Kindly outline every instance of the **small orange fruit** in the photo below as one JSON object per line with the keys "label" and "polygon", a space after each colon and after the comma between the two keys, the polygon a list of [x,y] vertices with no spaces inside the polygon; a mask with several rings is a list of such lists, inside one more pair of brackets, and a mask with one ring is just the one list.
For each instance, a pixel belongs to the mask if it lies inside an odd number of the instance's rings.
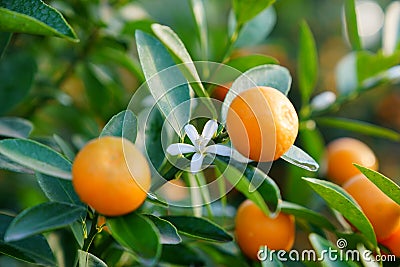
{"label": "small orange fruit", "polygon": [[293,144],[296,138],[298,131],[298,116],[292,104],[286,96],[278,90],[270,87],[265,87],[259,86],[244,91],[234,98],[227,113],[226,124],[230,139],[234,147],[243,155],[253,160],[265,162],[275,160],[282,156]]}
{"label": "small orange fruit", "polygon": [[160,189],[160,193],[166,200],[173,201],[181,201],[185,199],[189,196],[189,190],[185,183],[181,180],[179,179],[175,179],[169,181],[163,185]]}
{"label": "small orange fruit", "polygon": [[254,260],[258,260],[257,255],[260,247],[265,246],[272,250],[283,250],[288,251],[293,247],[295,236],[295,221],[293,216],[281,213],[275,218],[271,218],[265,215],[259,207],[250,200],[245,200],[238,208],[235,221],[235,232],[236,240],[240,248],[245,255]]}
{"label": "small orange fruit", "polygon": [[328,143],[325,157],[327,170],[327,175],[330,180],[340,185],[344,183],[352,177],[360,173],[360,171],[352,164],[355,163],[374,170],[377,170],[378,166],[378,162],[373,151],[365,144],[357,139],[349,138],[340,138]]}
{"label": "small orange fruit", "polygon": [[356,201],[360,206],[362,210],[371,223],[373,227],[378,240],[381,240],[389,237],[397,229],[400,224],[400,206],[385,194],[373,183],[366,177],[362,174],[359,174],[347,181],[343,186],[343,187]]}
{"label": "small orange fruit", "polygon": [[151,183],[151,175],[147,160],[135,146],[134,144],[123,138],[107,136],[90,141],[87,145],[80,150],[73,163],[72,170],[72,181],[75,191],[83,202],[89,205],[101,214],[109,216],[116,216],[126,214],[135,210],[144,202]]}
{"label": "small orange fruit", "polygon": [[229,90],[232,85],[233,82],[230,82],[225,84],[216,86],[213,90],[211,96],[216,99],[222,102],[223,102]]}
{"label": "small orange fruit", "polygon": [[400,257],[400,225],[399,225],[396,231],[389,236],[389,237],[385,239],[380,241],[380,243],[389,249],[391,253],[397,257]]}

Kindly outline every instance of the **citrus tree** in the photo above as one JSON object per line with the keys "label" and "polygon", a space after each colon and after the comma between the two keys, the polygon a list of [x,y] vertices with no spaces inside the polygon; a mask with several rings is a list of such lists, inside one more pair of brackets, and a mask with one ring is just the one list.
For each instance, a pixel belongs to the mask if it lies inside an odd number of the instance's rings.
{"label": "citrus tree", "polygon": [[[367,3],[347,0],[325,6],[319,1],[199,1],[82,1],[0,0],[0,185],[0,265],[9,266],[393,266],[398,265],[400,241],[400,189],[397,182],[380,173],[381,166],[389,166],[400,140],[399,127],[392,120],[374,121],[369,112],[376,107],[383,118],[395,99],[393,92],[400,80],[400,50],[399,46],[400,2],[381,1],[385,12],[373,0]],[[326,61],[330,54],[317,53],[323,47],[313,35],[314,26],[328,41],[330,32],[324,33],[317,21],[338,21],[342,15],[343,37],[327,50],[343,50],[342,57],[326,74]],[[372,42],[363,31],[364,4],[372,5],[383,22],[378,41]],[[290,18],[298,10],[294,33],[279,18]],[[313,8],[326,11],[326,18],[314,17]],[[390,96],[379,105],[374,99]]]}

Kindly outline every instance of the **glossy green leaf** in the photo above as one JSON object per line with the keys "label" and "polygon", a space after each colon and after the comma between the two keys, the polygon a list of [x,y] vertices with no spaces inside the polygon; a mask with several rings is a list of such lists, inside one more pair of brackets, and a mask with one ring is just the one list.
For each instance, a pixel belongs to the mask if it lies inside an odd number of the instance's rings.
{"label": "glossy green leaf", "polygon": [[294,145],[292,145],[287,152],[286,152],[280,157],[283,159],[288,162],[297,166],[304,169],[315,172],[319,169],[319,165],[312,157],[302,150]]}
{"label": "glossy green leaf", "polygon": [[161,216],[161,218],[168,221],[174,225],[177,229],[179,233],[195,238],[200,239],[211,241],[220,242],[229,242],[233,240],[232,236],[228,234],[225,230],[216,224],[204,218],[185,216]]}
{"label": "glossy green leaf", "polygon": [[34,174],[34,171],[29,168],[23,166],[11,160],[7,157],[1,154],[0,155],[0,169],[8,170],[14,172],[21,173]]}
{"label": "glossy green leaf", "polygon": [[75,153],[70,145],[63,139],[59,136],[55,134],[53,134],[53,137],[55,141],[60,148],[63,154],[68,160],[72,162],[73,161],[75,157]]}
{"label": "glossy green leaf", "polygon": [[250,54],[252,55],[243,56],[232,59],[225,64],[231,67],[232,67],[241,72],[245,72],[250,69],[256,67],[260,65],[271,64],[278,64],[279,62],[275,58],[260,54]]}
{"label": "glossy green leaf", "polygon": [[137,47],[142,68],[150,91],[156,102],[158,107],[164,116],[169,117],[168,121],[174,129],[179,135],[183,135],[182,128],[189,122],[190,114],[190,91],[188,83],[178,67],[173,67],[175,64],[165,47],[155,38],[141,31],[136,31],[136,37]]}
{"label": "glossy green leaf", "polygon": [[79,206],[85,206],[80,200],[78,196],[75,191],[71,181],[54,177],[44,174],[36,173],[36,177],[38,181],[39,185],[46,196],[50,201],[58,202],[62,202],[72,204]]}
{"label": "glossy green leaf", "polygon": [[[274,8],[271,6],[265,9],[252,19],[244,24],[240,31],[238,36],[234,44],[234,46],[238,48],[247,46],[251,46],[259,44],[263,42],[271,32],[275,26],[276,20],[276,13]],[[236,18],[232,12],[229,17],[228,29],[231,36],[234,32],[237,25]]]}
{"label": "glossy green leaf", "polygon": [[310,223],[318,227],[320,227],[328,230],[333,231],[335,230],[335,226],[325,217],[323,216],[319,213],[302,206],[298,205],[294,203],[283,201],[281,204],[281,211],[285,213],[294,215],[297,219],[302,219],[309,223]]}
{"label": "glossy green leaf", "polygon": [[16,241],[40,233],[64,227],[85,216],[86,212],[86,208],[84,207],[65,203],[53,202],[47,202],[27,209],[23,211],[16,217],[13,220],[5,233],[4,240],[9,241]]}
{"label": "glossy green leaf", "polygon": [[133,112],[129,110],[125,110],[113,116],[104,127],[99,137],[108,136],[112,136],[123,137],[129,140],[133,143],[135,143],[137,134],[137,119]]}
{"label": "glossy green leaf", "polygon": [[394,1],[388,5],[386,9],[385,20],[383,31],[382,44],[382,48],[385,55],[390,55],[394,53],[399,47],[400,41],[400,5],[399,1]]}
{"label": "glossy green leaf", "polygon": [[155,225],[147,218],[136,213],[133,213],[123,216],[108,218],[106,223],[112,233],[112,236],[123,246],[137,256],[141,264],[147,266],[153,266],[157,261],[161,252],[161,247],[159,233]]}
{"label": "glossy green leaf", "polygon": [[354,164],[366,177],[374,183],[377,187],[394,201],[400,205],[400,187],[393,181],[389,178],[378,172],[362,166],[357,164]]}
{"label": "glossy green leaf", "polygon": [[[215,166],[224,177],[233,185],[234,185],[236,189],[242,193],[249,199],[253,202],[267,215],[268,215],[274,211],[270,211],[262,195],[256,190],[254,192],[254,188],[244,174],[245,170],[242,168],[239,169],[231,164],[226,163],[226,162],[216,158],[214,161]],[[258,185],[258,180],[257,183]]]}
{"label": "glossy green leaf", "polygon": [[300,27],[299,49],[298,60],[298,65],[297,69],[298,73],[299,86],[303,105],[308,104],[310,98],[317,83],[318,73],[318,57],[317,50],[314,37],[307,23],[303,21]]}
{"label": "glossy green leaf", "polygon": [[390,55],[384,55],[382,51],[379,51],[375,54],[368,51],[358,51],[357,54],[357,75],[358,81],[361,85],[363,81],[364,82],[368,82],[367,78],[368,79],[374,78],[374,76],[378,75],[392,67],[400,64],[400,51],[397,51]]}
{"label": "glossy green leaf", "polygon": [[362,46],[358,31],[357,19],[356,8],[355,0],[348,0],[344,2],[345,15],[346,23],[347,34],[351,45],[354,51],[355,50],[361,50]]}
{"label": "glossy green leaf", "polygon": [[335,128],[342,129],[363,134],[373,136],[384,138],[394,141],[400,141],[400,134],[396,131],[366,122],[346,118],[332,117],[321,117],[316,119],[317,124],[322,126]]}
{"label": "glossy green leaf", "polygon": [[158,109],[153,108],[148,116],[146,123],[145,130],[145,142],[146,152],[154,168],[157,169],[161,166],[165,158],[165,154],[162,145],[161,139],[162,129],[164,121],[162,115]]}
{"label": "glossy green leaf", "polygon": [[242,25],[246,22],[252,19],[256,16],[262,11],[267,8],[275,2],[275,0],[234,0],[233,3],[233,7],[238,25]]}
{"label": "glossy green leaf", "polygon": [[6,51],[11,40],[12,35],[13,35],[12,33],[0,32],[0,60],[1,60]]}
{"label": "glossy green leaf", "polygon": [[79,267],[107,267],[107,264],[97,257],[92,254],[85,251],[79,250],[78,251],[78,257]]}
{"label": "glossy green leaf", "polygon": [[6,231],[13,219],[13,217],[4,214],[0,214],[0,253],[28,263],[37,264],[47,266],[57,266],[56,261],[52,251],[46,239],[41,235],[36,235],[19,241],[9,242],[4,242],[4,235]]}
{"label": "glossy green leaf", "polygon": [[209,51],[208,42],[208,31],[207,18],[206,9],[204,1],[200,0],[190,0],[191,8],[197,28],[202,54],[202,60],[207,60],[208,58]]}
{"label": "glossy green leaf", "polygon": [[[6,53],[0,62],[0,79],[1,83],[0,98],[0,114],[3,114],[9,111],[22,101],[28,94],[31,88],[37,68],[34,58],[30,55],[22,52],[23,53],[11,54]],[[18,76],[18,79],[14,78]],[[2,25],[1,21],[0,25]]]}
{"label": "glossy green leaf", "polygon": [[33,128],[33,126],[31,122],[27,120],[21,118],[13,117],[3,117],[1,118],[0,119],[0,136],[19,138],[28,138]]}
{"label": "glossy green leaf", "polygon": [[262,251],[260,255],[261,259],[262,259],[261,263],[261,267],[282,267],[284,266],[282,262],[278,259],[276,251],[273,251],[275,252],[271,254],[271,250],[266,247],[262,247]]}
{"label": "glossy green leaf", "polygon": [[343,189],[339,186],[327,181],[311,178],[303,178],[313,189],[317,193],[327,202],[330,207],[336,210],[342,214],[348,221],[362,233],[363,233],[369,242],[376,246],[377,242],[375,234],[371,224],[361,209],[351,196]]}
{"label": "glossy green leaf", "polygon": [[161,261],[169,263],[176,264],[180,266],[204,266],[204,261],[196,251],[187,245],[185,244],[179,244],[175,245],[163,245],[162,250]]}
{"label": "glossy green leaf", "polygon": [[[308,254],[316,257],[311,258],[312,262],[318,259],[322,266],[331,267],[346,267],[351,266],[353,267],[360,266],[350,260],[346,260],[346,255],[350,259],[353,254],[344,254],[342,258],[340,256],[340,250],[330,242],[324,238],[314,233],[310,233],[309,238],[310,242],[316,253],[317,254]],[[330,252],[329,256],[325,253]],[[344,247],[341,248],[345,249]],[[345,242],[347,241],[342,241]]]}
{"label": "glossy green leaf", "polygon": [[60,154],[52,149],[35,141],[24,139],[6,139],[0,141],[0,153],[19,164],[41,173],[65,179],[71,179],[71,163]]}
{"label": "glossy green leaf", "polygon": [[0,0],[0,31],[26,33],[61,37],[71,41],[79,41],[76,36],[73,30],[58,11],[40,0],[13,0],[15,1]]}
{"label": "glossy green leaf", "polygon": [[287,95],[290,89],[291,84],[292,80],[291,76],[289,72],[285,67],[279,65],[269,64],[265,64],[267,65],[262,65],[252,68],[245,72],[234,81],[224,100],[224,104],[221,109],[221,117],[222,123],[225,123],[228,109],[233,99],[240,93],[254,87],[259,86],[266,86],[274,88],[278,90]]}
{"label": "glossy green leaf", "polygon": [[156,216],[152,215],[147,215],[147,219],[148,217],[154,224],[157,228],[160,234],[160,243],[163,244],[177,244],[181,242],[182,240],[177,231],[176,227],[168,221]]}

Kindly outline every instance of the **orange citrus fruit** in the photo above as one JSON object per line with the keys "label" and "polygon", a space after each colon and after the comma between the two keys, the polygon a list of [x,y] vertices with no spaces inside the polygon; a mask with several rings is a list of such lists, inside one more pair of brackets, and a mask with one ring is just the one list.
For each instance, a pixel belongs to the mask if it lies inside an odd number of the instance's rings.
{"label": "orange citrus fruit", "polygon": [[400,257],[400,225],[399,225],[396,231],[389,236],[389,237],[385,239],[380,241],[380,243],[389,249],[391,253],[397,257]]}
{"label": "orange citrus fruit", "polygon": [[233,100],[227,113],[226,124],[232,145],[243,155],[253,160],[266,162],[278,159],[281,156],[292,146],[296,138],[298,131],[298,117],[295,109],[292,104],[286,96],[278,90],[270,87],[265,87],[259,86],[247,90],[239,94]]}
{"label": "orange citrus fruit", "polygon": [[378,240],[384,239],[388,237],[397,229],[400,224],[400,206],[385,194],[373,183],[366,177],[362,174],[359,174],[347,181],[343,186],[343,187],[356,201],[360,206],[362,210],[371,223],[373,227]]}
{"label": "orange citrus fruit", "polygon": [[181,201],[189,197],[189,190],[185,183],[181,180],[179,179],[175,179],[169,181],[163,185],[160,189],[160,193],[166,200],[173,201]]}
{"label": "orange citrus fruit", "polygon": [[344,183],[352,177],[360,173],[360,171],[352,164],[355,163],[374,170],[377,170],[378,166],[378,162],[373,151],[365,144],[357,139],[349,138],[340,138],[328,143],[325,158],[327,170],[326,170],[328,178],[339,185]]}
{"label": "orange citrus fruit", "polygon": [[75,191],[83,202],[89,205],[101,214],[109,216],[116,216],[126,214],[135,210],[144,202],[151,183],[151,175],[147,160],[135,146],[134,144],[123,138],[107,136],[93,140],[83,147],[77,155],[73,163],[72,170],[72,181]]}
{"label": "orange citrus fruit", "polygon": [[217,86],[213,89],[211,96],[216,99],[223,102],[229,90],[232,85],[233,82],[230,82],[225,84]]}
{"label": "orange citrus fruit", "polygon": [[257,260],[257,254],[261,246],[266,246],[272,250],[283,250],[288,251],[293,247],[295,236],[295,221],[293,216],[285,214],[281,212],[277,217],[271,218],[264,214],[260,208],[250,200],[245,200],[238,208],[235,221],[235,234],[238,245],[245,255],[254,260]]}

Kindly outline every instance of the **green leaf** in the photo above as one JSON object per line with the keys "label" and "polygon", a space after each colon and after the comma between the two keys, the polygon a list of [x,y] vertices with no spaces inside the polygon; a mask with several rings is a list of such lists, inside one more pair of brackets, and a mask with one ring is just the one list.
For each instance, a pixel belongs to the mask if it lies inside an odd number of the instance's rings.
{"label": "green leaf", "polygon": [[302,206],[298,205],[294,203],[283,201],[281,204],[281,211],[287,214],[291,214],[295,216],[297,220],[298,219],[304,219],[305,221],[314,225],[328,230],[333,231],[335,230],[335,226],[326,218],[320,214],[314,211]]}
{"label": "green leaf", "polygon": [[299,148],[294,145],[292,145],[286,153],[281,156],[281,158],[290,163],[306,170],[312,171],[314,172],[318,170],[319,168],[319,164],[310,156],[305,152]]}
{"label": "green leaf", "polygon": [[190,117],[190,91],[188,83],[178,67],[171,67],[176,65],[175,64],[165,47],[155,38],[141,31],[136,31],[136,39],[139,56],[143,71],[146,78],[149,89],[156,102],[158,107],[163,115],[168,118],[168,121],[180,137],[183,134],[182,129],[189,121]]}
{"label": "green leaf", "polygon": [[78,40],[74,31],[58,11],[40,0],[13,0],[15,1],[0,0],[0,31],[26,33],[61,37],[71,41],[77,42]]}
{"label": "green leaf", "polygon": [[60,148],[62,152],[68,160],[72,162],[73,161],[75,157],[75,153],[70,145],[59,136],[57,134],[53,134],[53,137],[55,141]]}
{"label": "green leaf", "polygon": [[199,38],[201,51],[202,51],[202,60],[208,60],[208,50],[209,52],[208,43],[207,18],[205,5],[204,1],[200,0],[191,0],[190,2],[191,6],[191,10],[193,14],[195,22],[196,22],[197,30]]}
{"label": "green leaf", "polygon": [[[316,252],[316,254],[308,254],[311,255],[315,255],[315,257],[310,259],[315,262],[317,258],[319,262],[320,262],[322,266],[331,267],[339,267],[344,266],[342,267],[351,266],[353,267],[360,266],[350,260],[346,261],[346,257],[340,257],[339,253],[341,253],[339,249],[330,242],[324,238],[312,232],[309,236],[310,243]],[[351,259],[351,254],[347,254],[343,255]],[[329,256],[325,253],[330,252]],[[321,261],[318,259],[322,259]]]}
{"label": "green leaf", "polygon": [[38,181],[39,185],[46,196],[50,201],[58,202],[62,202],[72,204],[79,206],[85,206],[80,200],[78,196],[75,191],[71,181],[69,180],[61,179],[40,173],[36,173],[36,177]]}
{"label": "green leaf", "polygon": [[267,8],[275,2],[275,0],[233,0],[233,9],[235,13],[236,19],[237,22],[239,26],[252,19],[256,16],[262,11]]}
{"label": "green leaf", "polygon": [[158,231],[155,225],[147,218],[136,213],[132,213],[125,216],[113,217],[107,218],[106,224],[109,227],[113,237],[122,245],[138,257],[140,262],[146,266],[153,266],[157,261],[161,252],[161,248]]}
{"label": "green leaf", "polygon": [[[214,161],[215,166],[230,183],[235,186],[236,189],[242,193],[249,199],[257,205],[265,214],[269,216],[273,211],[270,211],[261,193],[253,189],[255,188],[250,182],[245,175],[245,170],[243,167],[238,169],[237,166],[235,166],[217,158]],[[258,177],[255,177],[256,181],[254,183],[258,185]],[[276,210],[279,210],[279,207],[276,207]]]}
{"label": "green leaf", "polygon": [[299,86],[303,105],[307,105],[314,89],[316,85],[318,76],[318,56],[314,37],[307,23],[304,21],[301,23],[300,30],[298,64],[297,68],[298,72]]}
{"label": "green leaf", "polygon": [[104,127],[99,137],[108,136],[112,136],[123,137],[135,144],[137,133],[137,119],[133,112],[129,110],[125,110],[113,116]]}
{"label": "green leaf", "polygon": [[14,218],[7,230],[4,237],[4,240],[9,241],[16,241],[40,233],[64,227],[85,216],[86,208],[79,206],[65,203],[53,202],[46,202],[22,211],[18,216]]}
{"label": "green leaf", "polygon": [[[36,63],[32,55],[22,52],[23,53],[10,54],[6,54],[0,62],[0,79],[1,83],[0,98],[0,114],[3,114],[11,110],[27,96],[31,88],[37,68]],[[0,25],[3,25],[1,21]],[[14,78],[18,76],[18,79]]]}
{"label": "green leaf", "polygon": [[339,212],[366,237],[368,241],[372,243],[376,248],[377,242],[375,234],[371,224],[361,209],[351,196],[343,189],[339,186],[327,181],[310,178],[303,178],[313,189],[317,193],[327,202],[329,206]]}
{"label": "green leaf", "polygon": [[361,121],[346,118],[332,117],[320,117],[315,120],[319,125],[329,127],[335,128],[342,129],[363,134],[373,136],[384,138],[394,141],[400,141],[400,134],[393,130],[376,125]]}
{"label": "green leaf", "polygon": [[362,166],[357,164],[352,164],[356,167],[370,180],[383,192],[394,201],[400,205],[400,187],[393,181],[389,178],[378,172]]}
{"label": "green leaf", "polygon": [[33,128],[33,126],[31,122],[27,120],[21,118],[15,117],[3,117],[1,118],[0,119],[0,136],[19,138],[28,138]]}
{"label": "green leaf", "polygon": [[355,0],[348,0],[344,2],[344,4],[346,23],[347,34],[351,45],[354,51],[355,50],[361,50],[362,46],[358,31],[357,19],[356,8]]}
{"label": "green leaf", "polygon": [[181,242],[182,240],[177,231],[176,227],[168,221],[159,217],[157,217],[153,215],[146,215],[146,217],[150,219],[154,224],[157,228],[160,233],[160,243],[163,244],[177,244]]}
{"label": "green leaf", "polygon": [[11,40],[11,38],[13,34],[11,33],[0,32],[0,60],[1,60],[6,51]]}
{"label": "green leaf", "polygon": [[400,2],[396,1],[391,2],[386,9],[384,28],[383,29],[382,48],[385,55],[392,55],[395,51],[399,49],[400,39]]}
{"label": "green leaf", "polygon": [[1,154],[0,155],[0,169],[8,170],[14,172],[30,174],[34,174],[34,171],[19,164],[11,160],[7,157]]}
{"label": "green leaf", "polygon": [[6,139],[0,141],[0,153],[19,164],[41,173],[65,179],[71,179],[71,163],[60,154],[52,149],[35,141],[24,139]]}
{"label": "green leaf", "polygon": [[57,264],[55,258],[51,249],[46,239],[41,235],[36,235],[19,241],[9,242],[4,242],[4,235],[6,230],[9,226],[13,219],[13,217],[4,214],[0,214],[0,253],[28,263],[37,264],[47,266],[56,266]]}
{"label": "green leaf", "polygon": [[[274,8],[271,6],[265,9],[252,19],[244,24],[240,31],[238,36],[234,44],[235,47],[237,48],[256,45],[262,43],[272,31],[276,23],[276,13]],[[229,17],[228,26],[228,30],[230,35],[234,34],[237,24],[236,19],[233,13],[230,13]]]}
{"label": "green leaf", "polygon": [[195,238],[200,239],[217,242],[229,242],[233,240],[232,236],[228,234],[225,230],[216,224],[204,218],[184,216],[161,216],[161,218],[168,221],[174,225],[177,229],[179,233]]}
{"label": "green leaf", "polygon": [[291,84],[292,80],[291,76],[289,72],[285,67],[279,65],[269,64],[261,65],[250,69],[237,78],[233,83],[225,98],[224,103],[221,109],[221,117],[222,123],[225,123],[228,110],[229,107],[234,98],[240,93],[257,86],[265,86],[274,88],[278,90],[287,95],[290,89]]}
{"label": "green leaf", "polygon": [[155,108],[153,108],[147,118],[145,129],[145,135],[144,133],[146,151],[147,155],[155,169],[159,169],[163,162],[165,158],[164,151],[162,145],[162,129],[164,121],[162,116],[159,110]]}
{"label": "green leaf", "polygon": [[380,79],[379,74],[387,70],[391,67],[398,65],[400,62],[400,51],[397,51],[390,55],[384,55],[382,51],[379,51],[375,54],[368,51],[358,51],[357,54],[357,76],[359,84],[362,84],[362,82],[367,82],[369,78],[374,78],[373,76],[377,75]]}
{"label": "green leaf", "polygon": [[92,254],[85,251],[79,250],[78,249],[79,265],[77,266],[82,267],[107,267],[107,264],[97,257]]}
{"label": "green leaf", "polygon": [[175,264],[181,266],[204,266],[204,261],[196,251],[187,245],[180,243],[182,244],[172,245],[163,245],[162,250],[161,261],[164,262]]}
{"label": "green leaf", "polygon": [[231,67],[232,67],[241,72],[245,72],[250,69],[256,67],[260,65],[271,64],[277,64],[279,63],[275,58],[260,54],[250,54],[252,55],[243,56],[232,59],[225,64]]}
{"label": "green leaf", "polygon": [[[272,253],[271,255],[271,251],[267,246],[263,246],[265,247],[262,247],[263,250],[262,254],[260,254],[262,260],[261,261],[261,267],[284,267],[284,266],[277,256],[276,253]],[[263,257],[265,258],[262,258]]]}

